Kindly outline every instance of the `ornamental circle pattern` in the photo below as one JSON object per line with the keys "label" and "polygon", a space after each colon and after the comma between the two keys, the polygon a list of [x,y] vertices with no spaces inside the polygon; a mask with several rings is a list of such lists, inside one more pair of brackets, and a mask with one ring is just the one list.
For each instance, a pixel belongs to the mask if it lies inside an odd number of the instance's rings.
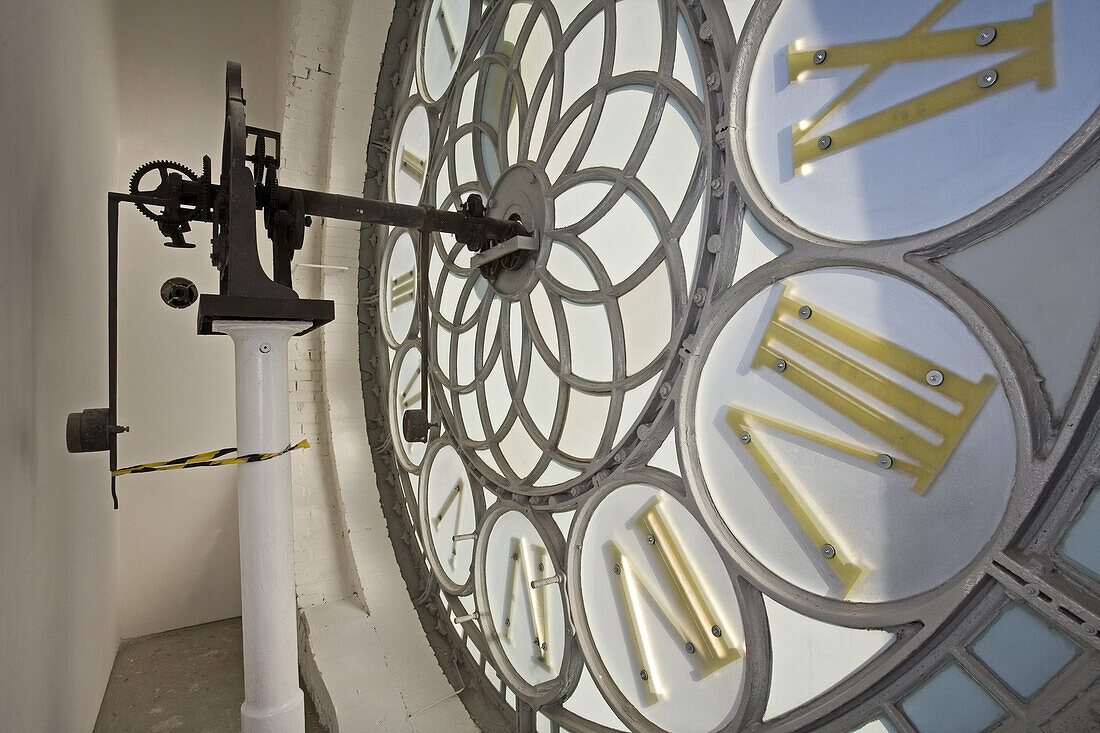
{"label": "ornamental circle pattern", "polygon": [[706,296],[712,256],[702,245],[721,226],[721,189],[709,186],[715,172],[724,170],[724,153],[712,141],[718,97],[709,93],[705,78],[716,79],[712,49],[700,41],[699,17],[676,3],[629,8],[631,23],[641,30],[626,37],[616,34],[618,4],[590,3],[571,17],[549,2],[518,2],[494,8],[469,44],[443,108],[426,171],[425,197],[440,209],[457,209],[470,193],[486,198],[491,216],[519,218],[538,238],[538,250],[531,276],[517,289],[506,291],[487,282],[470,264],[471,254],[450,235],[434,235],[429,269],[431,370],[439,409],[457,444],[489,484],[520,494],[548,495],[573,489],[597,472],[621,461],[637,439],[636,430],[676,366],[679,343]]}

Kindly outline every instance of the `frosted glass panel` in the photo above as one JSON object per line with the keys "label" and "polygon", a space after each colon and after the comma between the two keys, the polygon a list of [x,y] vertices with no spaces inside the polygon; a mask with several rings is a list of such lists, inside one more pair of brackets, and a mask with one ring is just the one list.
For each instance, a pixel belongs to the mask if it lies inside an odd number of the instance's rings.
{"label": "frosted glass panel", "polygon": [[932,678],[901,702],[900,708],[920,733],[940,733],[947,731],[954,733],[977,733],[985,730],[1005,717],[1005,711],[989,694],[956,663],[951,663],[936,673]]}
{"label": "frosted glass panel", "polygon": [[1100,581],[1100,505],[1099,492],[1094,489],[1063,539],[1059,547],[1060,554],[1071,562]]}
{"label": "frosted glass panel", "polygon": [[876,718],[859,727],[852,730],[851,733],[897,733],[897,729],[885,718]]}
{"label": "frosted glass panel", "polygon": [[1050,682],[1080,651],[1070,640],[1023,606],[1013,604],[1006,607],[994,621],[971,646],[971,652],[1022,699],[1029,699]]}
{"label": "frosted glass panel", "polygon": [[771,637],[773,667],[770,693],[763,720],[769,720],[792,710],[842,681],[877,656],[893,642],[894,635],[884,631],[846,628],[809,618],[786,607],[765,596],[764,600]]}

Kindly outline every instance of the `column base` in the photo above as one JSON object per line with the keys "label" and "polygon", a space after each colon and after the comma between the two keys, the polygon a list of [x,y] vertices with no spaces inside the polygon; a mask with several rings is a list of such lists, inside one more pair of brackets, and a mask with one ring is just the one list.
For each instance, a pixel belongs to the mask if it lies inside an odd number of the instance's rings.
{"label": "column base", "polygon": [[258,707],[246,702],[241,705],[241,721],[242,733],[302,733],[304,729],[304,696],[301,689],[297,689],[287,704],[280,708],[275,709]]}

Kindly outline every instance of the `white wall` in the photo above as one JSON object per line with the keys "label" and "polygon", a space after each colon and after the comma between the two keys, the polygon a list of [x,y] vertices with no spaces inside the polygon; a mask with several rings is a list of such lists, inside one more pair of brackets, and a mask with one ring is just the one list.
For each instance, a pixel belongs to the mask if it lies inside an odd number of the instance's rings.
{"label": "white wall", "polygon": [[116,184],[117,90],[107,0],[73,3],[59,0],[17,0],[0,3],[0,333],[4,345],[0,357],[0,515],[0,728],[15,731],[81,731],[93,728],[119,639],[118,566],[118,516],[111,510],[106,454],[68,455],[65,450],[64,431],[67,412],[107,405],[106,330],[106,190]]}
{"label": "white wall", "polygon": [[[279,129],[284,53],[279,48],[277,17],[282,4],[255,0],[152,3],[135,0],[116,0],[114,8],[121,104],[120,173],[112,183],[117,189],[127,185],[130,172],[145,161],[164,158],[182,162],[200,174],[202,154],[209,154],[218,177],[224,119],[224,81],[226,60],[241,61],[249,125]],[[193,250],[166,249],[156,226],[131,209],[121,217],[120,274],[120,421],[133,429],[119,440],[121,465],[171,458],[235,445],[232,344],[225,336],[196,336],[196,305],[186,310],[170,310],[159,298],[160,284],[171,275],[193,279],[202,292],[218,292],[217,272],[210,264],[210,226],[197,222],[187,240],[197,245]],[[119,480],[122,614],[122,637],[131,637],[240,615],[240,590],[235,467],[223,467],[131,476]]]}

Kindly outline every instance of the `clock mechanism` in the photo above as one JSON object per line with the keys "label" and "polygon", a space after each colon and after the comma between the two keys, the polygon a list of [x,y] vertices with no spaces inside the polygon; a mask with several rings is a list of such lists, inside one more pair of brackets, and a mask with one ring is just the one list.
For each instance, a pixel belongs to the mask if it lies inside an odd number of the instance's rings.
{"label": "clock mechanism", "polygon": [[[378,483],[397,558],[431,643],[476,723],[487,731],[888,731],[1070,729],[1098,714],[1100,559],[1090,541],[1100,522],[1091,493],[1100,464],[1095,423],[1100,295],[1082,271],[1096,273],[1100,85],[1085,57],[1100,11],[1058,0],[871,2],[749,0],[517,0],[490,3],[430,0],[409,18],[399,6],[391,32],[379,90],[365,196],[515,224],[509,236],[469,246],[453,234],[389,226],[364,227],[360,310],[364,396]],[[1051,327],[1068,319],[1080,324],[1071,336]]]}

